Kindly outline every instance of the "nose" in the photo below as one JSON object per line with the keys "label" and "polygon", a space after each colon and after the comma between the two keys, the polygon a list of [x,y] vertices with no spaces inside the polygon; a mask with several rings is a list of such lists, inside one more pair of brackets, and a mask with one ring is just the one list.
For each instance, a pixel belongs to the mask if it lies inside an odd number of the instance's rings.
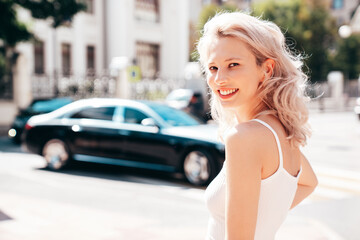
{"label": "nose", "polygon": [[227,81],[227,77],[224,71],[219,69],[218,70],[217,72],[214,80],[215,84],[220,85],[220,86],[225,84]]}

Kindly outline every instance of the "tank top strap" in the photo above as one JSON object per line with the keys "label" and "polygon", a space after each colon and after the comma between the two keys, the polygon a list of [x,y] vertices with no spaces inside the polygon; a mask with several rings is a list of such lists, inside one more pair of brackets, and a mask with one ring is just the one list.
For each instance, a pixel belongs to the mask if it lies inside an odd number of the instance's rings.
{"label": "tank top strap", "polygon": [[277,144],[279,157],[279,168],[283,168],[283,159],[282,150],[281,146],[280,141],[276,132],[275,131],[270,125],[263,121],[258,119],[253,119],[250,121],[254,121],[258,122],[268,128],[273,134],[275,138]]}

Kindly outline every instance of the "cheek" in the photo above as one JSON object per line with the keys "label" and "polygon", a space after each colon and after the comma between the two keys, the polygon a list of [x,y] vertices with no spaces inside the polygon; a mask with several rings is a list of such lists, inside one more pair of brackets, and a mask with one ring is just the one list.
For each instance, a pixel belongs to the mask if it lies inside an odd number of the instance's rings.
{"label": "cheek", "polygon": [[214,84],[214,82],[213,77],[210,76],[206,78],[208,79],[206,80],[209,87],[213,90]]}

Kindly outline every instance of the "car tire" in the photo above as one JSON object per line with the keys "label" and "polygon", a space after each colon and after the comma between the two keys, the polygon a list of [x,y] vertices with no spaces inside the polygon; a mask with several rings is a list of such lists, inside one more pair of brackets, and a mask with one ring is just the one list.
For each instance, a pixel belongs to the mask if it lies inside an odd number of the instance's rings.
{"label": "car tire", "polygon": [[206,151],[202,150],[192,150],[187,153],[184,158],[183,163],[183,170],[186,180],[192,184],[198,186],[202,186],[207,184],[215,177],[216,173],[216,165],[213,159],[210,154]]}
{"label": "car tire", "polygon": [[62,169],[69,164],[70,156],[68,149],[66,145],[62,140],[58,139],[51,139],[45,143],[42,153],[46,161],[47,167],[48,168],[52,170],[58,170]]}

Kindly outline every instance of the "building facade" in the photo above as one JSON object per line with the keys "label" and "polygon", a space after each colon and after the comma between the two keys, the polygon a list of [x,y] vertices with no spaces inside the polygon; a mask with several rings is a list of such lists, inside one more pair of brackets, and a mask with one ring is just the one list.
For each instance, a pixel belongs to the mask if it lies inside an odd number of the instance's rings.
{"label": "building facade", "polygon": [[[20,55],[15,71],[13,85],[13,100],[0,99],[0,114],[8,116],[0,120],[0,125],[7,125],[12,121],[18,108],[23,108],[35,97],[50,97],[57,92],[50,88],[63,82],[79,82],[87,76],[98,77],[109,76],[109,69],[114,59],[119,58],[127,59],[129,65],[136,65],[140,67],[142,78],[150,79],[163,78],[179,79],[183,77],[185,67],[189,60],[189,0],[178,1],[174,0],[86,0],[87,10],[76,15],[70,25],[52,29],[50,20],[41,20],[33,19],[28,11],[23,9],[18,9],[19,20],[26,22],[36,37],[35,41],[17,44],[17,50]],[[46,87],[51,89],[45,92]]]}

